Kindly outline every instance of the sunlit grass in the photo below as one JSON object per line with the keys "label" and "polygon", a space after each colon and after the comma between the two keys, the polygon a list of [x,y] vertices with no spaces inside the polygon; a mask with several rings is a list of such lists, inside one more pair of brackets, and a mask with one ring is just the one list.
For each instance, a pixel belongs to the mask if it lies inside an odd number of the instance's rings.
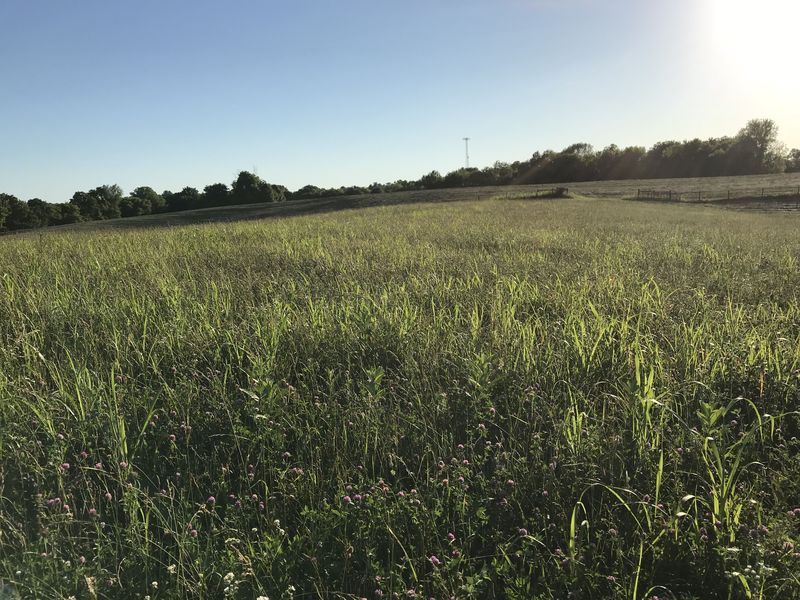
{"label": "sunlit grass", "polygon": [[800,470],[797,415],[800,338],[798,217],[592,200],[498,201],[388,207],[266,222],[119,233],[69,233],[0,239],[0,579],[31,598],[331,597],[542,598],[791,598],[800,596]]}

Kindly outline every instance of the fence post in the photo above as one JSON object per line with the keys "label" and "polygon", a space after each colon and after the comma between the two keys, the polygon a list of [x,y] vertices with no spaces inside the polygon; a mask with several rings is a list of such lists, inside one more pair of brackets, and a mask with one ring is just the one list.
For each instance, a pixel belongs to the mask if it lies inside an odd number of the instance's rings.
{"label": "fence post", "polygon": [[671,202],[672,198],[672,190],[669,190],[669,199]]}

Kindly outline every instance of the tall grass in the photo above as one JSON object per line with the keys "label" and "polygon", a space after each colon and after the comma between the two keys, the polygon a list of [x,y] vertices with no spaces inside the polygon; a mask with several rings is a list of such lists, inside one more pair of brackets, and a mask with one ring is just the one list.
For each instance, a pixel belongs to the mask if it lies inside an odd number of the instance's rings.
{"label": "tall grass", "polygon": [[797,217],[571,200],[555,202],[497,201],[387,207],[277,221],[117,233],[55,233],[0,240],[0,581],[29,598],[312,598],[800,598],[800,468],[798,434],[800,239]]}

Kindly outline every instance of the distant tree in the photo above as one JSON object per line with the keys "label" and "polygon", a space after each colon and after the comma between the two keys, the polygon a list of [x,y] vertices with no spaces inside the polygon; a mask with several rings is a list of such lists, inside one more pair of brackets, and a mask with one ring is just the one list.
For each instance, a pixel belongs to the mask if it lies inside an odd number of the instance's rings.
{"label": "distant tree", "polygon": [[706,168],[704,174],[708,176],[720,176],[737,174],[735,160],[733,160],[733,149],[737,143],[735,138],[725,136],[721,138],[712,138],[706,141],[707,149]]}
{"label": "distant tree", "polygon": [[79,208],[75,205],[70,203],[65,203],[52,205],[54,208],[54,218],[53,225],[62,225],[76,223],[80,222],[82,219]]}
{"label": "distant tree", "polygon": [[501,161],[496,161],[492,167],[493,175],[498,185],[506,185],[514,182],[515,169],[512,164]]}
{"label": "distant tree", "polygon": [[155,213],[159,213],[164,211],[166,207],[166,203],[162,195],[158,193],[150,187],[146,186],[142,186],[134,189],[131,193],[131,197],[140,199],[149,203],[150,207],[150,212]]}
{"label": "distant tree", "polygon": [[88,193],[98,196],[99,204],[102,219],[120,218],[121,214],[119,205],[123,196],[123,192],[119,185],[103,185],[92,190]]}
{"label": "distant tree", "polygon": [[8,211],[5,220],[5,227],[9,230],[14,230],[29,229],[34,227],[34,220],[31,211],[26,202],[20,200],[13,196],[6,196],[7,200]]}
{"label": "distant tree", "polygon": [[550,183],[578,181],[584,181],[597,179],[597,173],[595,165],[595,155],[592,145],[585,143],[577,143],[569,146],[554,156],[545,164],[541,166],[538,172],[538,177],[541,182]]}
{"label": "distant tree", "polygon": [[270,185],[272,197],[272,201],[277,202],[282,202],[291,198],[291,193],[286,187],[281,185],[272,184]]}
{"label": "distant tree", "polygon": [[364,187],[356,186],[349,186],[340,188],[341,195],[363,195],[369,193],[369,189]]}
{"label": "distant tree", "polygon": [[786,172],[800,172],[800,149],[793,149],[788,152],[785,163],[786,167]]}
{"label": "distant tree", "polygon": [[123,196],[121,188],[116,185],[103,185],[87,192],[75,192],[70,202],[78,207],[83,220],[98,220],[116,218],[121,217],[120,202]]}
{"label": "distant tree", "polygon": [[473,174],[478,173],[479,175],[479,170],[475,168],[461,168],[456,170],[455,170],[448,173],[444,176],[442,181],[443,187],[465,187],[471,185],[471,180],[474,181]]}
{"label": "distant tree", "polygon": [[313,198],[322,196],[323,189],[313,185],[306,185],[294,192],[294,197],[299,198]]}
{"label": "distant tree", "polygon": [[98,199],[94,196],[85,192],[78,191],[73,194],[69,204],[76,206],[80,213],[81,219],[85,221],[98,220],[101,218],[101,212],[98,203]]}
{"label": "distant tree", "polygon": [[643,162],[646,155],[646,148],[638,146],[629,146],[624,149],[619,157],[616,169],[608,175],[607,179],[630,179],[641,178],[642,172]]}
{"label": "distant tree", "polygon": [[425,189],[435,189],[441,187],[443,183],[443,178],[439,171],[434,170],[429,173],[421,177],[419,181],[421,187]]}
{"label": "distant tree", "polygon": [[230,200],[230,194],[228,186],[222,183],[217,183],[206,186],[203,193],[203,205],[208,207],[219,206],[223,206],[229,204]]}
{"label": "distant tree", "polygon": [[180,211],[201,208],[201,197],[200,193],[196,188],[190,187],[185,187],[180,192],[174,193],[165,191],[163,194],[167,207],[167,211]]}
{"label": "distant tree", "polygon": [[646,153],[645,149],[641,147],[628,147],[624,149],[620,149],[617,145],[613,144],[597,153],[595,160],[595,166],[597,173],[597,179],[604,180],[630,179],[640,177],[642,166],[642,161]]}
{"label": "distant tree", "polygon": [[0,193],[0,231],[6,231],[6,220],[10,212],[10,207],[11,199],[17,199],[9,194]]}
{"label": "distant tree", "polygon": [[46,227],[54,223],[58,220],[59,212],[58,205],[51,204],[36,198],[27,201],[28,208],[30,212],[32,225],[34,227]]}
{"label": "distant tree", "polygon": [[754,173],[774,173],[783,170],[783,159],[784,149],[778,140],[778,126],[770,119],[753,119],[740,131],[737,137],[739,158],[743,170],[741,174]]}
{"label": "distant tree", "polygon": [[232,185],[231,190],[231,195],[234,203],[239,204],[261,203],[274,201],[272,186],[253,173],[245,171],[241,171]]}
{"label": "distant tree", "polygon": [[122,217],[142,216],[143,215],[151,214],[152,207],[149,199],[145,198],[141,198],[134,196],[125,196],[120,201],[120,211]]}

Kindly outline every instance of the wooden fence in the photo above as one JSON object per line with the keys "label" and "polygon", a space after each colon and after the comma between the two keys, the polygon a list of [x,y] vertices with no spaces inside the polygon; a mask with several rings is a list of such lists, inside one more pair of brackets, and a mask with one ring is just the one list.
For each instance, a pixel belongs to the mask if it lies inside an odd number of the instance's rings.
{"label": "wooden fence", "polygon": [[795,201],[800,209],[800,186],[795,187],[772,187],[750,188],[737,188],[710,190],[671,190],[637,189],[637,200],[648,200],[674,202],[693,202],[697,203],[710,202],[762,201],[766,202],[783,201]]}

